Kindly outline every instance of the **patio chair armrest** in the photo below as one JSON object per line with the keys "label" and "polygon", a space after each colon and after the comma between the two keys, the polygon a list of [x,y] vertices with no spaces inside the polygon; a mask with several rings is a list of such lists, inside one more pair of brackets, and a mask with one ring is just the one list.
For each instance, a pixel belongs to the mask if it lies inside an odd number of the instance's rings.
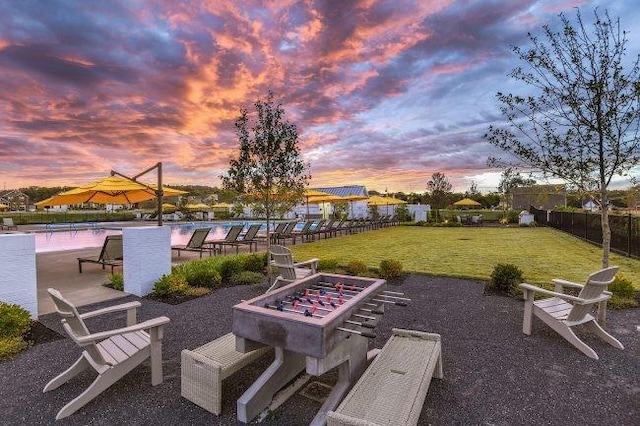
{"label": "patio chair armrest", "polygon": [[556,291],[562,291],[562,287],[580,288],[580,289],[584,287],[584,285],[566,280],[562,279],[553,279],[552,282],[554,283]]}
{"label": "patio chair armrest", "polygon": [[89,318],[105,314],[133,309],[136,309],[141,306],[141,302],[136,301],[126,303],[107,307],[78,315],[83,319]]}
{"label": "patio chair armrest", "polygon": [[535,293],[541,293],[547,295],[557,297],[566,300],[576,301],[580,301],[585,300],[576,297],[559,292],[549,290],[539,287],[526,283],[520,283],[519,287],[527,291],[531,291]]}
{"label": "patio chair armrest", "polygon": [[[116,335],[155,328],[171,322],[169,318],[165,316],[154,318],[140,323],[122,328],[100,332],[94,333],[84,336],[74,337],[74,340],[80,345],[86,345],[92,343],[101,341],[113,336]],[[69,327],[68,324],[64,324],[65,328]],[[68,333],[72,336],[76,334]]]}
{"label": "patio chair armrest", "polygon": [[301,262],[295,262],[294,265],[296,267],[305,267],[310,266],[312,270],[316,271],[315,270],[317,267],[319,260],[318,258],[314,258]]}
{"label": "patio chair armrest", "polygon": [[547,290],[527,283],[523,283],[519,285],[522,289],[544,294],[556,297],[565,300],[574,302],[576,304],[582,305],[586,305],[600,302],[601,301],[607,300],[612,296],[608,295],[603,295],[599,297],[592,299],[585,299],[553,291]]}

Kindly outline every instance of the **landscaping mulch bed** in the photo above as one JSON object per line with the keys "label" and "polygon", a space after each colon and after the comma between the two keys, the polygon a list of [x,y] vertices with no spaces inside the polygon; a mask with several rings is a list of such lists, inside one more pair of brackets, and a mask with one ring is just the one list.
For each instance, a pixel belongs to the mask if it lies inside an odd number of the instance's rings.
{"label": "landscaping mulch bed", "polygon": [[64,336],[51,329],[47,327],[43,324],[35,320],[32,324],[31,330],[26,334],[24,340],[28,342],[30,346],[35,346],[43,343],[47,343],[58,340],[62,339],[66,336]]}
{"label": "landscaping mulch bed", "polygon": [[[522,334],[523,302],[507,297],[495,297],[484,294],[484,282],[410,274],[399,284],[394,284],[394,291],[403,292],[413,300],[408,306],[389,308],[375,331],[377,337],[369,341],[370,348],[384,346],[394,327],[439,333],[442,337],[444,379],[432,379],[418,424],[422,426],[482,424],[502,425],[567,424],[595,425],[602,424],[631,425],[640,417],[638,401],[640,334],[636,331],[640,308],[610,311],[606,328],[625,345],[624,351],[614,348],[586,333],[580,333],[601,357],[598,361],[587,358],[539,320],[535,320],[531,337]],[[146,298],[128,296],[116,302],[140,301],[139,321],[165,315],[172,320],[165,328],[163,343],[164,383],[152,387],[149,361],[143,363],[70,417],[59,422],[54,420],[59,409],[89,386],[95,374],[81,374],[53,392],[41,392],[46,383],[77,360],[81,350],[70,338],[30,347],[0,364],[0,410],[3,414],[1,424],[24,425],[40,424],[95,425],[132,424],[166,426],[181,424],[224,426],[240,424],[236,417],[236,401],[272,362],[274,355],[267,355],[224,381],[222,412],[218,417],[181,397],[181,350],[198,347],[229,332],[232,326],[231,308],[238,303],[264,293],[266,286],[239,286],[216,289],[211,295],[173,306]],[[320,383],[300,390],[260,424],[268,426],[284,425],[307,426],[320,408],[324,390],[335,383],[335,371],[311,380]],[[121,315],[90,318],[87,326],[93,331],[123,327],[125,317]],[[63,334],[59,314],[41,316],[40,322]],[[80,308],[84,312],[115,304],[110,301]]]}

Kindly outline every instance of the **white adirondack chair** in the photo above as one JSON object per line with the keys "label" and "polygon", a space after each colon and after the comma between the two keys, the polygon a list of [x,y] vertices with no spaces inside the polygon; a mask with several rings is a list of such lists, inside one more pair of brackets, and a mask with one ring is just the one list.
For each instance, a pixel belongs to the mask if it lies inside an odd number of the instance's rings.
{"label": "white adirondack chair", "polygon": [[278,245],[271,245],[269,250],[270,258],[270,265],[278,267],[279,275],[271,287],[266,291],[269,292],[282,286],[288,284],[316,273],[318,263],[319,259],[313,258],[303,262],[294,262],[291,252],[288,248]]}
{"label": "white adirondack chair", "polygon": [[[584,285],[560,279],[554,279],[555,291],[550,291],[525,283],[519,284],[524,292],[525,304],[523,326],[523,334],[531,335],[532,318],[534,314],[587,356],[594,359],[598,359],[596,352],[576,336],[572,328],[578,325],[583,325],[602,340],[619,349],[624,349],[623,345],[616,339],[600,327],[592,313],[595,306],[611,297],[611,292],[606,291],[607,285],[612,283],[619,267],[609,267],[590,274]],[[578,296],[572,296],[563,293],[565,287],[581,289]],[[552,296],[552,297],[534,301],[534,293],[539,293]]]}
{"label": "white adirondack chair", "polygon": [[[68,369],[49,382],[45,387],[43,393],[55,389],[90,367],[98,373],[97,377],[87,389],[61,409],[55,419],[59,419],[69,416],[89,402],[137,366],[150,357],[151,361],[152,385],[157,385],[163,382],[162,367],[162,350],[163,326],[171,320],[167,317],[160,317],[136,324],[136,310],[141,304],[137,301],[104,308],[83,314],[79,314],[75,306],[61,295],[57,290],[49,288],[48,291],[54,302],[58,313],[64,318],[62,322],[64,328],[74,342],[85,349],[79,359]],[[102,332],[90,333],[83,319],[120,311],[126,311],[126,327]]]}

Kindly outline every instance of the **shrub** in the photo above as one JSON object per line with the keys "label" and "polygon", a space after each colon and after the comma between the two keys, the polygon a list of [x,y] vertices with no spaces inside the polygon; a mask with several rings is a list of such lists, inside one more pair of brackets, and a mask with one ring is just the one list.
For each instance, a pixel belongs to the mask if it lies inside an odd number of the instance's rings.
{"label": "shrub", "polygon": [[387,279],[398,278],[402,276],[403,265],[400,261],[396,260],[381,260],[379,267],[379,274],[383,279]]}
{"label": "shrub", "polygon": [[174,273],[164,276],[157,281],[154,286],[154,291],[155,295],[162,297],[167,296],[178,293],[186,293],[189,288],[186,279],[183,275]]}
{"label": "shrub", "polygon": [[363,261],[357,260],[351,260],[346,267],[346,269],[347,273],[358,276],[358,275],[362,275],[368,271],[368,267],[367,266]]}
{"label": "shrub", "polygon": [[16,354],[26,347],[27,343],[23,339],[21,336],[9,336],[5,337],[0,337],[0,361],[5,359],[12,355]]}
{"label": "shrub", "polygon": [[221,286],[222,281],[220,273],[216,270],[211,268],[199,268],[194,270],[185,277],[188,285],[195,288],[196,287],[215,288]]}
{"label": "shrub", "polygon": [[188,296],[197,297],[199,297],[207,295],[211,293],[211,289],[203,287],[189,287],[186,292],[185,294]]}
{"label": "shrub", "polygon": [[613,309],[622,309],[634,307],[638,305],[635,299],[635,290],[631,281],[627,278],[620,274],[617,274],[613,283],[608,286],[608,290],[612,292],[613,296],[608,301],[607,305]]}
{"label": "shrub", "polygon": [[339,266],[338,261],[337,259],[320,259],[318,263],[318,270],[325,272],[333,273],[337,270]]}
{"label": "shrub", "polygon": [[633,284],[630,279],[626,278],[621,274],[617,274],[613,282],[608,286],[608,290],[612,292],[616,296],[622,298],[635,298],[635,290]]}
{"label": "shrub", "polygon": [[120,273],[112,273],[114,274],[109,274],[107,278],[107,283],[105,283],[105,286],[111,288],[116,289],[114,290],[124,291],[124,284],[123,275]]}
{"label": "shrub", "polygon": [[20,338],[30,330],[31,326],[31,318],[29,312],[17,304],[9,304],[4,302],[0,302],[0,338],[19,337]]}
{"label": "shrub", "polygon": [[522,271],[516,266],[512,264],[497,264],[494,268],[491,274],[491,278],[488,285],[488,290],[513,296],[517,296],[520,293],[519,284],[523,282]]}
{"label": "shrub", "polygon": [[247,256],[243,256],[241,261],[242,267],[245,271],[249,271],[259,273],[263,273],[267,264],[267,254],[265,253],[263,254],[251,254]]}
{"label": "shrub", "polygon": [[264,275],[261,273],[250,271],[241,271],[231,276],[230,281],[230,285],[251,285],[259,283],[263,281]]}
{"label": "shrub", "polygon": [[221,276],[222,282],[226,283],[230,281],[231,277],[236,274],[243,271],[243,265],[240,256],[224,257],[219,264],[218,268],[220,276]]}

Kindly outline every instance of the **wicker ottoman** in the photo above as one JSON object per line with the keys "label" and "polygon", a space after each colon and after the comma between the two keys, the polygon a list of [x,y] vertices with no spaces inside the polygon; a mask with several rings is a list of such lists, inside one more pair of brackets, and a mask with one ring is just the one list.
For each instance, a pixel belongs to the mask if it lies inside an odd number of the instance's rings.
{"label": "wicker ottoman", "polygon": [[235,336],[230,333],[193,350],[184,349],[181,353],[181,396],[187,399],[210,412],[218,415],[221,411],[222,389],[222,380],[256,360],[269,351],[271,347],[264,347],[248,353],[243,353],[235,351]]}

